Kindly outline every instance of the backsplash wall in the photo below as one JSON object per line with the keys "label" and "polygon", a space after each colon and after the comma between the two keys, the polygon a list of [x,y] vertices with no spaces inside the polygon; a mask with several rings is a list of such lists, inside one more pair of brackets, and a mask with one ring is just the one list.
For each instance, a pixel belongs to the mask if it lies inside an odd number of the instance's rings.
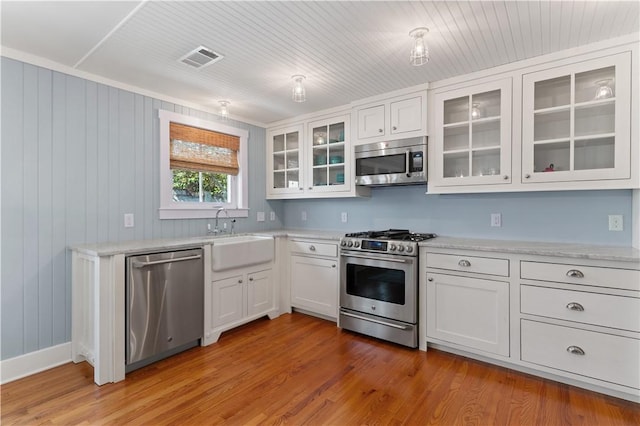
{"label": "backsplash wall", "polygon": [[[425,186],[405,186],[376,188],[372,189],[371,198],[314,200],[286,200],[284,211],[284,225],[290,228],[301,228],[335,230],[347,232],[393,228],[409,229],[418,232],[432,232],[445,236],[496,239],[541,241],[630,246],[632,239],[631,227],[632,201],[632,190],[573,191],[438,195],[425,195]],[[624,231],[608,231],[608,214],[623,214]],[[502,227],[490,227],[490,213],[502,213]],[[341,212],[347,212],[348,223],[341,223]],[[302,211],[306,212],[307,220],[302,222]]]}

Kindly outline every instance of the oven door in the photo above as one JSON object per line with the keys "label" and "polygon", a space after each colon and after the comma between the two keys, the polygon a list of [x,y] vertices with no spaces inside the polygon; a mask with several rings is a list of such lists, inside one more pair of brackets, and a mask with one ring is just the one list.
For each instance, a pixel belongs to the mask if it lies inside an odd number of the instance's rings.
{"label": "oven door", "polygon": [[417,323],[417,258],[409,257],[381,255],[376,253],[353,253],[341,252],[340,306],[352,310],[413,324]]}

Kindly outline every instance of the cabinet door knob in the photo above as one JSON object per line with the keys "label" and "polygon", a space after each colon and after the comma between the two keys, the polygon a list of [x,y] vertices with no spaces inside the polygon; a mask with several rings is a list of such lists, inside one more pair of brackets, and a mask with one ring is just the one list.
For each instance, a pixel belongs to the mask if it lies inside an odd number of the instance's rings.
{"label": "cabinet door knob", "polygon": [[433,282],[434,280],[434,278],[430,277],[426,279],[430,282]]}
{"label": "cabinet door knob", "polygon": [[504,175],[503,178],[504,180],[508,180],[509,178],[509,176],[508,175]]}
{"label": "cabinet door knob", "polygon": [[574,278],[584,278],[584,275],[580,270],[572,269],[568,271],[567,270],[566,276]]}
{"label": "cabinet door knob", "polygon": [[580,304],[576,302],[571,302],[566,305],[566,307],[567,309],[575,311],[584,311],[584,307]]}
{"label": "cabinet door knob", "polygon": [[583,349],[577,346],[570,346],[566,349],[569,353],[573,354],[578,355],[585,355],[585,353]]}
{"label": "cabinet door knob", "polygon": [[471,263],[467,260],[463,259],[459,261],[458,264],[461,267],[470,267],[471,265]]}
{"label": "cabinet door knob", "polygon": [[301,190],[301,191],[305,189],[302,187],[300,187],[299,190]]}
{"label": "cabinet door knob", "polygon": [[331,268],[332,266],[332,268],[336,268],[336,264],[332,264]]}
{"label": "cabinet door knob", "polygon": [[392,127],[393,130],[397,130],[397,127],[395,126]]}
{"label": "cabinet door knob", "polygon": [[527,179],[529,179],[531,177],[530,174],[526,174],[523,176]]}
{"label": "cabinet door knob", "polygon": [[308,187],[309,190],[312,190],[314,188],[312,187]]}
{"label": "cabinet door knob", "polygon": [[383,129],[378,129],[379,134],[380,133],[383,133]]}
{"label": "cabinet door knob", "polygon": [[254,279],[255,278],[251,277],[250,276],[249,281],[253,281]]}
{"label": "cabinet door knob", "polygon": [[239,278],[238,283],[242,283],[243,281],[244,280],[240,279]]}
{"label": "cabinet door knob", "polygon": [[311,245],[309,248],[310,251],[316,251],[316,250],[315,246]]}

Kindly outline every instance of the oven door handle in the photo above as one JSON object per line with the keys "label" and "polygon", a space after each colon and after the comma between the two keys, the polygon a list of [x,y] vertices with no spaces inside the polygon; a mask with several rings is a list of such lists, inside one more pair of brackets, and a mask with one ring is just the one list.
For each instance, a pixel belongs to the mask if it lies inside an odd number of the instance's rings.
{"label": "oven door handle", "polygon": [[367,256],[341,252],[341,255],[345,257],[350,257],[371,260],[378,260],[399,263],[411,263],[411,259],[400,259],[383,257],[372,255],[365,255]]}
{"label": "oven door handle", "polygon": [[346,316],[371,322],[383,325],[402,330],[406,330],[410,327],[408,326],[404,326],[391,323],[362,316],[349,313],[344,311],[340,311],[340,314]]}

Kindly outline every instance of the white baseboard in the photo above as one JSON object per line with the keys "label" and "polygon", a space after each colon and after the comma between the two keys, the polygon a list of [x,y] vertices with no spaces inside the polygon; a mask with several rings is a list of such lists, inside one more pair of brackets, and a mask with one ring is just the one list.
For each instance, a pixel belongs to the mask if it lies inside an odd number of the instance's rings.
{"label": "white baseboard", "polygon": [[71,362],[71,342],[47,348],[5,360],[0,361],[0,384],[4,384],[63,364]]}

